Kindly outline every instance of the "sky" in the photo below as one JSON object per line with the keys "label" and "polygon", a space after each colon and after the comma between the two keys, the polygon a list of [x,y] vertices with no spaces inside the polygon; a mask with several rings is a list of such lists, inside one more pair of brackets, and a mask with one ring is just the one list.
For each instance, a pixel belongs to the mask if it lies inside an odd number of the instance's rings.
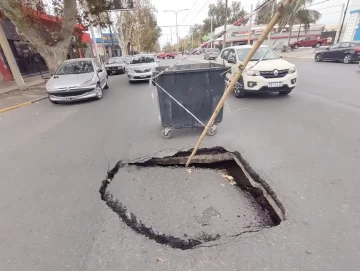
{"label": "sky", "polygon": [[[176,15],[172,12],[164,12],[164,10],[173,10],[190,9],[187,11],[182,11],[178,13],[179,36],[183,37],[188,34],[190,26],[180,26],[183,25],[193,25],[197,23],[201,23],[207,17],[208,5],[212,3],[216,3],[217,0],[176,0],[178,1],[170,0],[151,0],[152,3],[158,11],[157,14],[158,25],[162,27],[163,36],[159,39],[162,47],[167,41],[171,42],[171,37],[174,44],[176,41],[175,27],[170,28],[165,26],[176,26]],[[322,17],[316,24],[334,25],[338,24],[340,19],[342,4],[347,0],[313,0],[313,4],[310,8],[317,10],[322,13]],[[254,9],[259,0],[240,0],[243,7],[249,14],[253,3]],[[230,4],[233,0],[228,0]]]}

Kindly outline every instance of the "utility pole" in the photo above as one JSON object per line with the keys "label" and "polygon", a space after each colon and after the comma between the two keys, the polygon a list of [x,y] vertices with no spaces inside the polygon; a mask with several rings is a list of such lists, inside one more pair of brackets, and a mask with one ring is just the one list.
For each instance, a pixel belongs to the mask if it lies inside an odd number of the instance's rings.
{"label": "utility pole", "polygon": [[[211,34],[213,31],[213,17],[210,9],[210,20]],[[213,40],[210,44],[210,48],[213,48]]]}
{"label": "utility pole", "polygon": [[344,14],[345,4],[344,2],[342,5],[342,7],[339,20],[338,26],[335,39],[334,42],[334,44],[338,42],[339,42],[340,37],[340,33],[342,30],[342,19],[343,15],[345,17],[346,14]]}
{"label": "utility pole", "polygon": [[171,41],[171,46],[173,44],[172,35],[173,35],[172,32],[172,27],[170,27],[170,31],[171,35],[170,37]]}
{"label": "utility pole", "polygon": [[248,45],[250,45],[252,33],[252,28],[251,30],[252,26],[252,18],[253,8],[253,4],[251,4],[251,9],[249,23],[249,30],[248,41]]}
{"label": "utility pole", "polygon": [[[271,17],[272,19],[274,15],[275,1],[272,5],[272,8]],[[269,33],[268,38],[269,42],[269,46],[271,46],[271,34],[273,30],[272,28],[271,31]]]}
{"label": "utility pole", "polygon": [[192,27],[190,27],[191,32],[192,44],[192,51],[194,49],[194,45],[193,34],[194,28]]}
{"label": "utility pole", "polygon": [[106,12],[108,23],[108,25],[110,33],[111,40],[112,46],[111,54],[110,57],[112,57],[115,52],[114,42],[113,39],[113,35],[111,27],[111,23],[109,13],[107,10]]}
{"label": "utility pole", "polygon": [[348,0],[346,6],[345,10],[343,14],[343,17],[339,33],[338,38],[336,42],[338,43],[340,41],[342,29],[343,29],[345,19],[348,8],[348,7],[350,0]]}
{"label": "utility pole", "polygon": [[26,90],[27,88],[25,84],[14,56],[8,41],[7,39],[1,23],[0,24],[0,44],[3,50],[4,54],[6,58],[14,79],[19,90]]}
{"label": "utility pole", "polygon": [[228,19],[227,21],[228,12],[227,14],[228,8],[228,0],[225,0],[225,15],[224,30],[223,46],[223,50],[226,46],[226,35],[227,25]]}
{"label": "utility pole", "polygon": [[162,12],[171,12],[175,13],[176,19],[176,28],[177,44],[177,50],[179,53],[179,41],[178,26],[178,17],[177,17],[179,12],[184,11],[190,10],[188,9],[182,9],[180,10],[165,10]]}
{"label": "utility pole", "polygon": [[100,31],[101,39],[104,55],[104,61],[106,57],[106,48],[104,43],[102,30],[101,26],[99,27]]}

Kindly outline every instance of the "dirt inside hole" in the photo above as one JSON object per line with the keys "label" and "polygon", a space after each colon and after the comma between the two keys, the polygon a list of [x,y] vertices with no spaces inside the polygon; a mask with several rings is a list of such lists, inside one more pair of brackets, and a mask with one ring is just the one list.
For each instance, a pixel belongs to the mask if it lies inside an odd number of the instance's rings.
{"label": "dirt inside hole", "polygon": [[[161,158],[151,158],[144,161],[135,161],[127,163],[118,163],[103,182],[100,191],[101,197],[111,209],[119,215],[123,222],[136,232],[161,244],[180,249],[191,249],[201,246],[205,243],[231,237],[237,236],[250,232],[257,232],[263,229],[277,225],[284,219],[285,213],[275,194],[261,177],[253,172],[250,166],[244,162],[240,154],[228,152],[222,148],[218,147],[210,149],[201,149],[193,161],[192,167],[185,170],[184,165],[190,152],[179,152],[172,156]],[[114,179],[110,189],[107,185]],[[228,180],[235,180],[231,185]],[[254,180],[253,175],[259,179]]]}

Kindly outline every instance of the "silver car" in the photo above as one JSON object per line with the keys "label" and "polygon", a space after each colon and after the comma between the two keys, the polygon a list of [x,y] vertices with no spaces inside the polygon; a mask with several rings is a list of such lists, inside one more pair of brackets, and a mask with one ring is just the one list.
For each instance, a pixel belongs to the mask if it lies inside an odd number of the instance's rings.
{"label": "silver car", "polygon": [[215,59],[219,56],[220,50],[217,48],[210,48],[212,49],[208,49],[205,51],[204,58],[205,59]]}
{"label": "silver car", "polygon": [[103,89],[109,88],[108,77],[106,71],[102,66],[97,59],[87,58],[82,58],[80,59],[72,59],[64,61],[57,69],[54,75],[47,81],[46,88],[49,99],[52,103],[67,102],[83,100],[92,98],[101,99],[103,95]]}
{"label": "silver car", "polygon": [[113,74],[120,74],[120,73],[124,74],[125,72],[126,63],[124,58],[122,57],[111,57],[108,62],[109,63],[105,65],[105,69],[106,69],[108,75]]}
{"label": "silver car", "polygon": [[127,66],[127,72],[129,83],[133,83],[134,81],[138,81],[149,80],[152,76],[153,71],[155,71],[155,68],[159,66],[157,62],[158,62],[152,54],[141,54],[137,55],[136,55],[132,58]]}

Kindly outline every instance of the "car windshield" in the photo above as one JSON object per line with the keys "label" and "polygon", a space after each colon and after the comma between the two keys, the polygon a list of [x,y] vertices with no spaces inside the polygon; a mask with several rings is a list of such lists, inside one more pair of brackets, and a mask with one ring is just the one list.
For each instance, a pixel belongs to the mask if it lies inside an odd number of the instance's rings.
{"label": "car windshield", "polygon": [[109,64],[118,63],[123,63],[124,61],[124,59],[120,57],[113,57],[115,58],[110,58],[109,60]]}
{"label": "car windshield", "polygon": [[[273,50],[266,47],[260,47],[255,53],[251,60],[252,61],[256,61],[261,59],[262,57],[262,60],[268,60],[279,59],[279,57]],[[237,52],[238,57],[240,61],[243,61],[248,54],[251,48],[242,48],[236,50]]]}
{"label": "car windshield", "polygon": [[63,62],[58,68],[56,72],[56,75],[60,75],[77,74],[89,73],[94,72],[94,69],[91,61],[87,60],[82,60],[84,61],[77,61]]}
{"label": "car windshield", "polygon": [[131,60],[130,64],[138,64],[149,63],[153,63],[155,62],[155,58],[151,56],[137,56],[132,59]]}

